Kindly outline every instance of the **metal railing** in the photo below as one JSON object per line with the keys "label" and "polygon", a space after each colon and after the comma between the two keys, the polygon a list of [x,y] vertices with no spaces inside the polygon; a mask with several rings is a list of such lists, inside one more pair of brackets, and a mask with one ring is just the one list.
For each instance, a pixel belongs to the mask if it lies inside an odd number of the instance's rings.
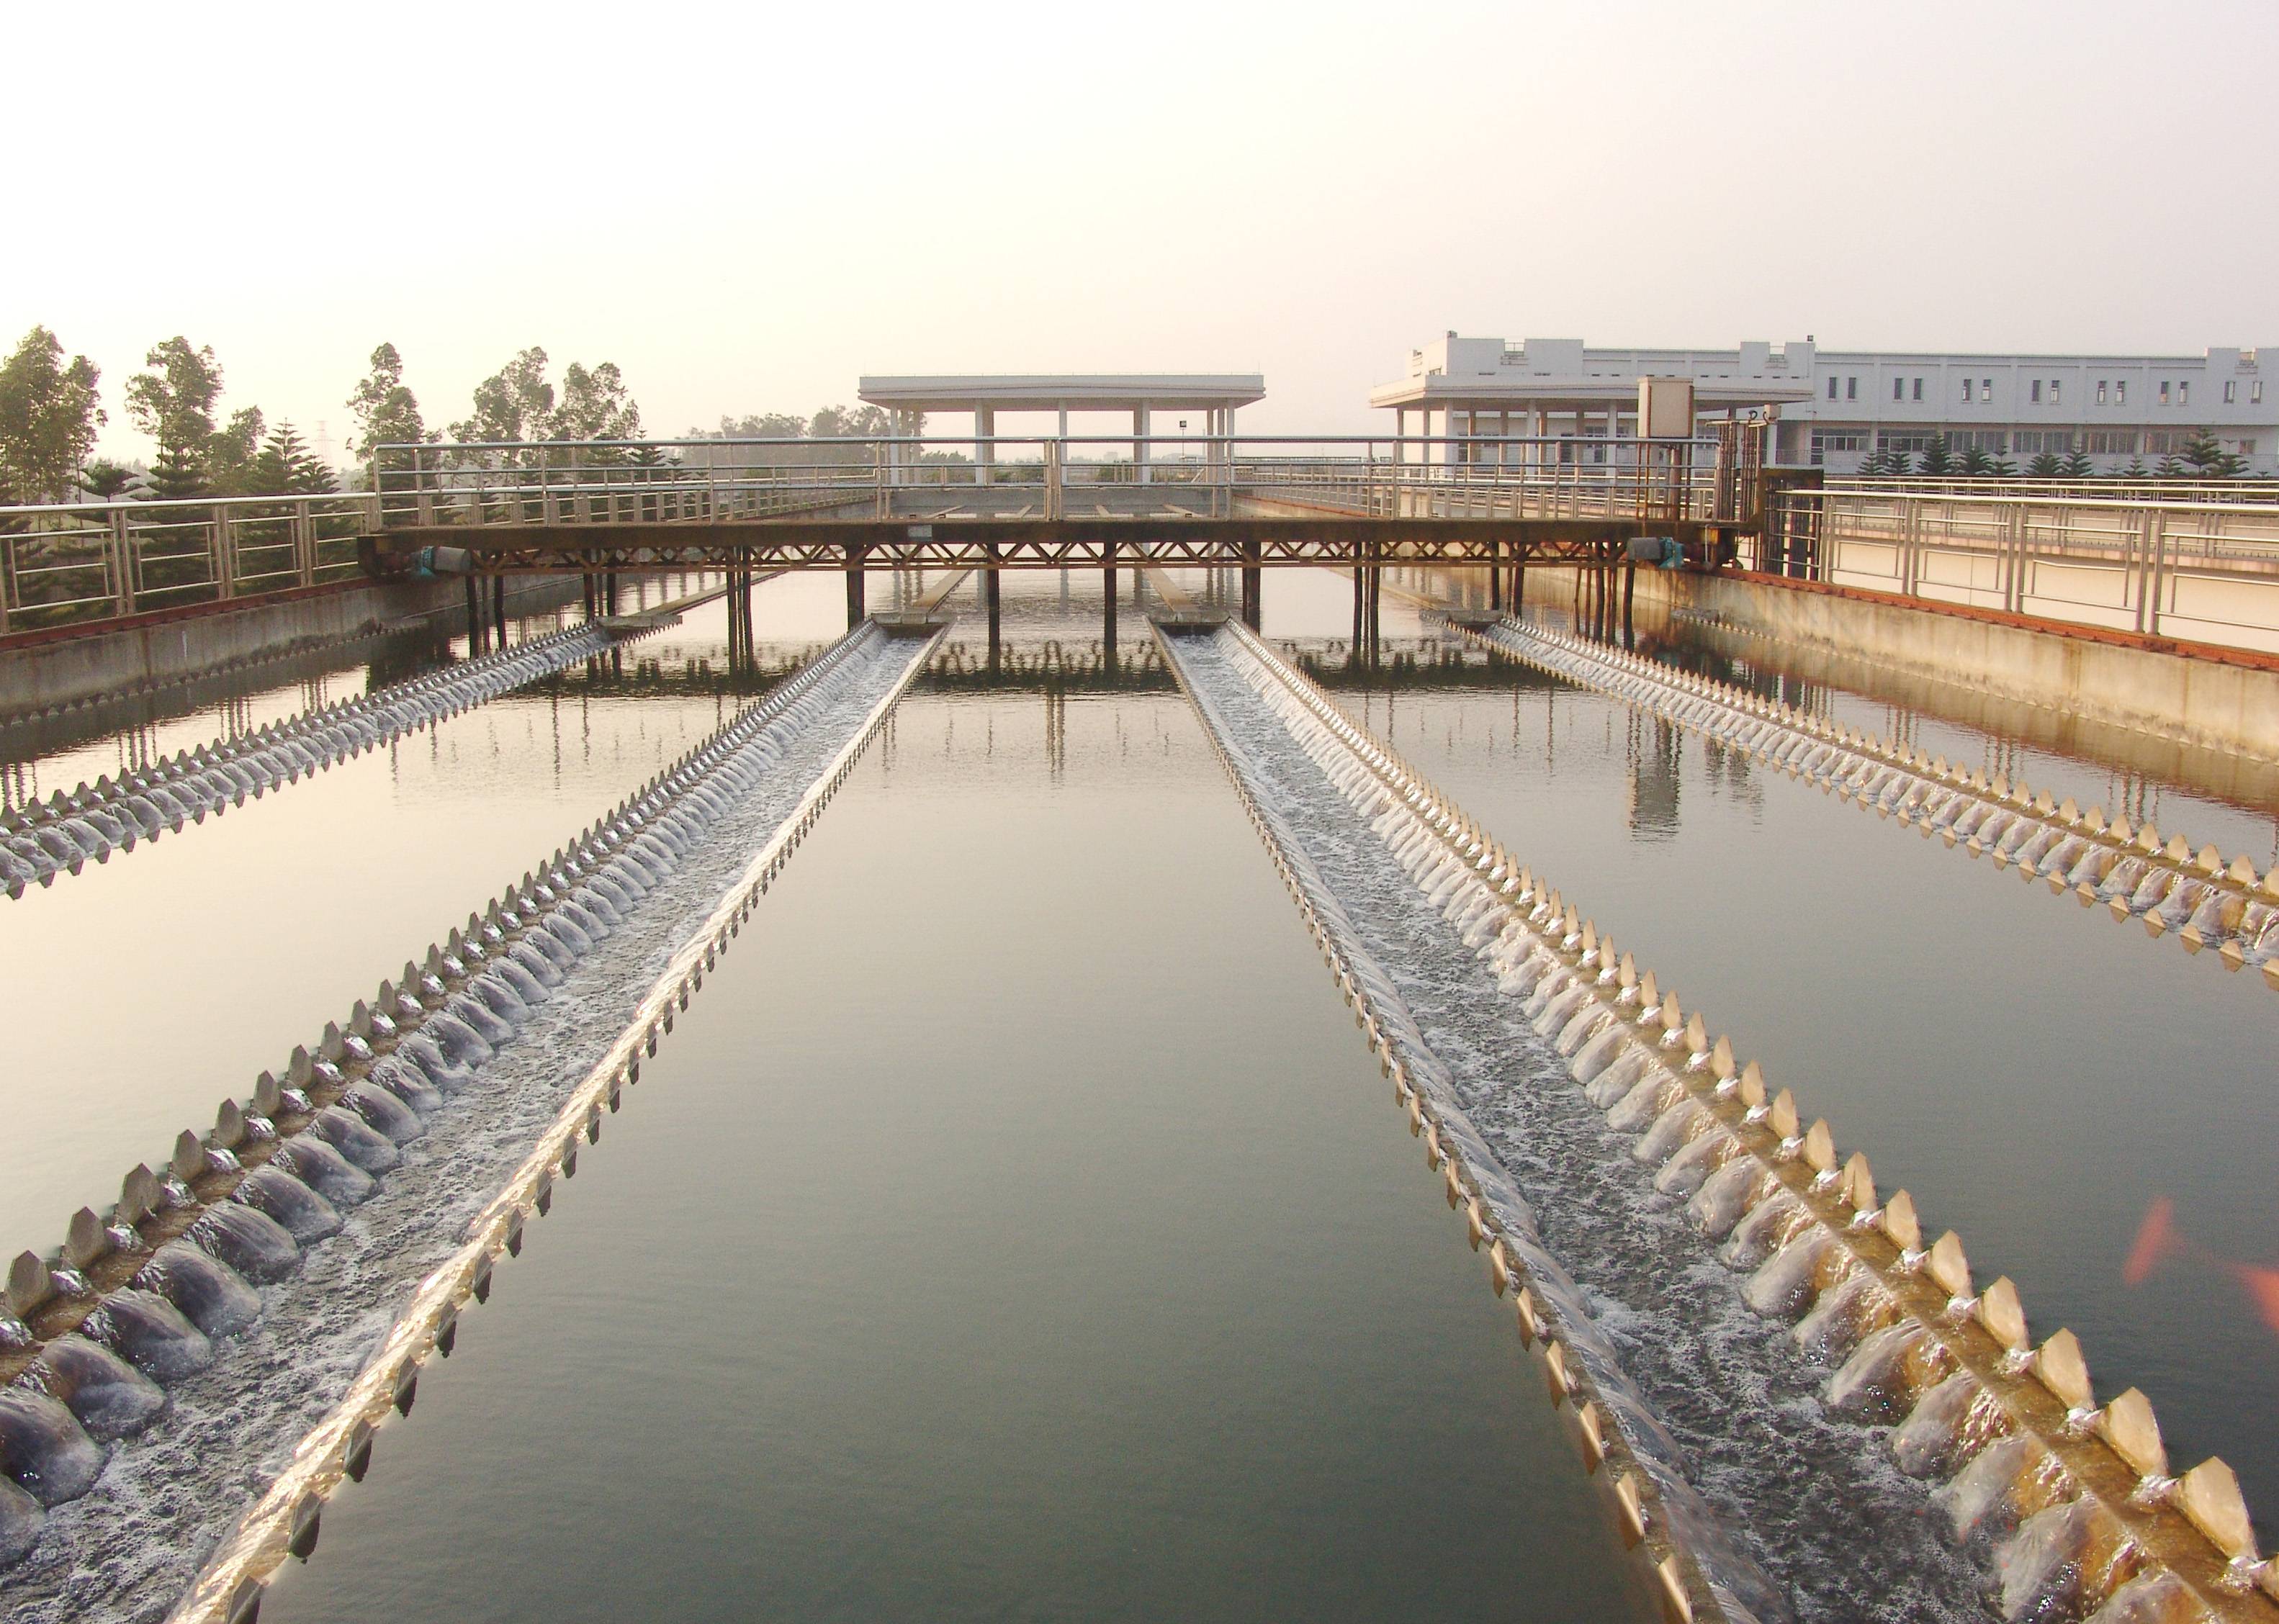
{"label": "metal railing", "polygon": [[1776,491],[1747,563],[1768,571],[1940,601],[2137,632],[2279,652],[2279,487],[2262,481],[2181,487],[2183,482],[1913,483],[1864,479]]}
{"label": "metal railing", "polygon": [[219,603],[341,579],[358,573],[357,538],[372,528],[374,509],[369,495],[348,494],[212,498],[165,502],[120,501],[0,508],[0,635],[188,605]]}
{"label": "metal railing", "polygon": [[1718,517],[1720,442],[1591,438],[1410,437],[1007,436],[826,440],[739,439],[380,447],[371,471],[383,526],[695,523],[800,517],[1232,517],[1239,502],[1286,502],[1377,517],[1632,518],[1642,522],[1704,520]]}

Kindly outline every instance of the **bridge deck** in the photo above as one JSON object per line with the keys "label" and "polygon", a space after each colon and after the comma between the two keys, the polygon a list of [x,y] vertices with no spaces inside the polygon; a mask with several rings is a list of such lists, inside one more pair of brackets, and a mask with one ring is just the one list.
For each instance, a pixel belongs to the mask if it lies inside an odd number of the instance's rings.
{"label": "bridge deck", "polygon": [[1132,566],[1236,568],[1605,561],[1637,535],[1652,532],[1697,542],[1709,527],[1700,521],[1624,518],[1382,518],[1321,515],[1305,517],[965,517],[933,520],[816,518],[465,525],[394,525],[364,541],[377,567],[406,566],[426,547],[457,548],[478,572],[749,567],[843,570],[850,567],[1005,570]]}

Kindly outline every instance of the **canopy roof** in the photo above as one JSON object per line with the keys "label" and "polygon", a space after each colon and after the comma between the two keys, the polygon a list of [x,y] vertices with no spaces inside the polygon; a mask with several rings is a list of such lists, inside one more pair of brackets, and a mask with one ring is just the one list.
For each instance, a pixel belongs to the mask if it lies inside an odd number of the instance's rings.
{"label": "canopy roof", "polygon": [[937,375],[864,376],[858,380],[858,398],[874,405],[923,412],[972,410],[1199,410],[1237,408],[1262,400],[1265,391],[1262,374],[1199,374],[1068,375]]}

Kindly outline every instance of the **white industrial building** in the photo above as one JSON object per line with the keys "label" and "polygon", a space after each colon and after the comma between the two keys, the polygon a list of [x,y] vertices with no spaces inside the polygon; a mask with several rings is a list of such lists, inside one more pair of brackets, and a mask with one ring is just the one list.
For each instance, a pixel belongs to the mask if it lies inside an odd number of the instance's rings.
{"label": "white industrial building", "polygon": [[1428,461],[1491,462],[1507,455],[1476,441],[1497,436],[1616,438],[1634,433],[1638,379],[1644,375],[1692,378],[1703,415],[1776,405],[1780,412],[1774,461],[1850,473],[1878,449],[1917,456],[1941,433],[1958,457],[1976,448],[2023,468],[2039,454],[2086,455],[2098,472],[2117,472],[2136,461],[2152,468],[2205,429],[2260,475],[2279,472],[2279,391],[2269,388],[2254,349],[2212,348],[2198,356],[1978,355],[1821,350],[1813,340],[1742,343],[1734,350],[1592,349],[1579,340],[1462,337],[1453,333],[1410,353],[1406,377],[1371,390],[1370,404],[1394,411],[1400,433],[1431,437]]}

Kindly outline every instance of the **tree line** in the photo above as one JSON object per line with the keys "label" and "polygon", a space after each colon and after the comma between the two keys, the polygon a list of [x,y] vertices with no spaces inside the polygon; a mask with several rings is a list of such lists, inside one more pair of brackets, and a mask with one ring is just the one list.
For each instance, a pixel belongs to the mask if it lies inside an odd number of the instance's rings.
{"label": "tree line", "polygon": [[[1862,461],[1857,471],[1861,475],[2018,479],[2019,464],[1975,446],[1958,455],[1945,435],[1935,435],[1917,458],[1899,448],[1879,448]],[[2113,476],[2119,479],[2208,479],[2244,477],[2251,471],[2248,459],[2224,448],[2210,430],[2202,429],[2180,450],[2168,454],[2149,469],[2139,456]],[[2089,454],[2077,450],[2063,456],[2045,450],[2024,465],[2024,477],[2039,480],[2086,479],[2098,472]]]}
{"label": "tree line", "polygon": [[[326,494],[340,489],[336,474],[287,420],[272,426],[256,404],[223,411],[224,372],[212,349],[178,335],[153,345],[123,393],[127,418],[154,442],[147,464],[93,456],[98,430],[107,424],[98,367],[84,355],[70,355],[52,330],[35,326],[0,367],[0,505],[67,502],[81,499],[180,500],[222,496]],[[357,427],[348,448],[368,460],[382,447],[442,443],[447,432],[457,463],[490,463],[516,458],[504,446],[544,440],[631,440],[642,434],[640,410],[616,364],[570,364],[556,389],[543,348],[526,348],[473,390],[469,415],[441,432],[428,429],[395,346],[383,341],[370,355],[367,372],[346,401]]]}

